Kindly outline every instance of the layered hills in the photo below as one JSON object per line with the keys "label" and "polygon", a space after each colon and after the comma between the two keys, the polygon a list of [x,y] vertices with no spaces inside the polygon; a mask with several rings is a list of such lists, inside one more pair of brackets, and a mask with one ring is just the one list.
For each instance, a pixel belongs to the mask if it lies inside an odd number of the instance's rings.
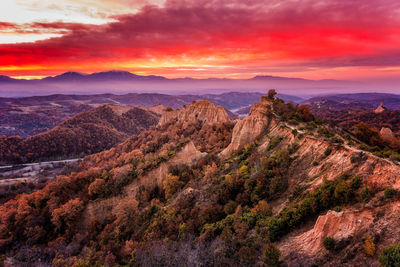
{"label": "layered hills", "polygon": [[[122,106],[151,107],[157,105],[161,105],[175,109],[188,105],[194,101],[207,99],[216,105],[222,106],[235,115],[238,110],[244,107],[249,107],[259,99],[263,95],[260,93],[230,92],[231,93],[196,95],[186,95],[146,94],[132,93],[121,95],[110,94],[84,95],[56,95],[14,98],[0,98],[0,135],[28,137],[47,131],[53,128],[63,121],[81,112],[88,111],[93,109],[102,105],[113,104]],[[280,95],[278,96],[288,101],[298,102],[303,99],[287,95]]]}
{"label": "layered hills", "polygon": [[399,211],[400,168],[396,160],[379,157],[362,148],[368,145],[342,129],[316,120],[307,106],[288,104],[270,95],[252,106],[249,116],[241,119],[231,119],[225,110],[206,101],[197,102],[177,110],[166,110],[157,126],[127,139],[109,150],[86,157],[75,172],[60,176],[44,188],[29,195],[21,195],[0,207],[0,250],[9,257],[4,261],[11,264],[36,263],[58,266],[72,265],[105,266],[127,265],[150,266],[163,266],[167,263],[173,266],[289,266],[378,266],[388,246],[400,242],[400,221],[396,215]]}
{"label": "layered hills", "polygon": [[66,120],[54,128],[46,132],[26,138],[16,137],[0,137],[0,162],[4,164],[15,163],[22,163],[49,159],[53,160],[66,158],[77,157],[98,152],[110,148],[123,141],[130,136],[141,132],[158,123],[160,115],[148,109],[132,107],[126,107],[114,105],[104,105],[95,109],[81,113],[71,118]]}
{"label": "layered hills", "polygon": [[[300,88],[303,93],[328,92],[336,92],[340,89],[355,90],[367,87],[365,83],[359,82],[339,80],[312,80],[297,78],[264,75],[246,79],[214,78],[210,78],[200,79],[187,77],[183,78],[168,78],[160,76],[150,75],[146,76],[134,74],[126,71],[114,70],[88,74],[70,71],[56,76],[30,80],[16,79],[0,75],[0,96],[7,97],[13,97],[56,94],[60,91],[70,93],[83,93],[90,94],[94,91],[101,93],[109,93],[111,89],[119,94],[123,94],[132,91],[144,93],[165,92],[173,92],[176,94],[182,94],[195,90],[205,92],[215,93],[226,92],[227,87],[234,91],[246,90],[247,91],[263,91],[267,88],[278,88],[287,92],[285,93],[298,93]],[[367,88],[371,88],[377,86],[369,83]]]}

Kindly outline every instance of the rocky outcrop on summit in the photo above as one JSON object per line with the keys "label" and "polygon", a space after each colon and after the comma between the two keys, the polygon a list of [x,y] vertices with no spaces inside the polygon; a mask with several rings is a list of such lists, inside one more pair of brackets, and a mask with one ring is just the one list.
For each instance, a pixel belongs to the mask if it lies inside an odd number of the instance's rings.
{"label": "rocky outcrop on summit", "polygon": [[160,104],[159,104],[148,108],[148,111],[149,110],[159,115],[163,115],[162,114],[164,111],[166,107],[164,105]]}
{"label": "rocky outcrop on summit", "polygon": [[378,107],[378,109],[377,107],[374,111],[375,114],[378,114],[383,112],[388,109],[383,105],[385,104],[381,103]]}
{"label": "rocky outcrop on summit", "polygon": [[388,142],[390,143],[395,141],[396,139],[391,129],[386,127],[382,127],[380,131],[380,135],[383,140]]}
{"label": "rocky outcrop on summit", "polygon": [[200,101],[194,102],[190,105],[176,110],[171,110],[167,108],[163,113],[158,125],[164,125],[172,120],[176,120],[188,122],[193,122],[199,120],[205,123],[211,124],[229,122],[231,118],[225,108],[218,106],[216,107],[214,104],[207,100]]}
{"label": "rocky outcrop on summit", "polygon": [[268,115],[271,114],[273,105],[271,101],[264,97],[262,97],[260,103],[255,103],[251,108],[249,115],[245,118],[238,121],[233,129],[232,140],[230,144],[226,149],[222,151],[220,155],[223,157],[228,155],[242,148],[247,144],[255,140],[259,136],[263,133],[267,126],[271,124],[276,124],[275,120],[269,118]]}

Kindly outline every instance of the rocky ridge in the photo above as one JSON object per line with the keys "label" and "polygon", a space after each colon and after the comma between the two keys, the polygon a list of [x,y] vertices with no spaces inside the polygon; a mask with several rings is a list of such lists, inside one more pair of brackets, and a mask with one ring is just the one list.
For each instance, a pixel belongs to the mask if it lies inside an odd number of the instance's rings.
{"label": "rocky ridge", "polygon": [[169,109],[167,108],[163,113],[159,122],[159,125],[163,125],[173,120],[189,122],[193,122],[199,120],[208,124],[222,123],[230,121],[231,119],[226,109],[220,106],[216,106],[208,100],[204,100],[200,101],[194,102],[192,104],[176,110]]}

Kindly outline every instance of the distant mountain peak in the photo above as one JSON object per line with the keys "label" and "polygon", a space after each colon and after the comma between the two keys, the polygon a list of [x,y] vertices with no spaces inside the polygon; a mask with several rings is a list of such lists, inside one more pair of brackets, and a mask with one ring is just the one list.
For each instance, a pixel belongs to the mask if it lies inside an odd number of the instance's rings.
{"label": "distant mountain peak", "polygon": [[307,79],[297,78],[283,77],[279,76],[265,75],[257,75],[250,79],[253,80],[305,80]]}
{"label": "distant mountain peak", "polygon": [[62,74],[60,75],[87,75],[85,73],[74,71],[68,71],[66,72],[65,72]]}
{"label": "distant mountain peak", "polygon": [[14,79],[5,75],[0,75],[0,81],[9,81],[14,80]]}
{"label": "distant mountain peak", "polygon": [[86,74],[78,72],[72,71],[68,71],[59,75],[54,76],[50,76],[42,79],[44,81],[74,81],[83,79],[86,75]]}

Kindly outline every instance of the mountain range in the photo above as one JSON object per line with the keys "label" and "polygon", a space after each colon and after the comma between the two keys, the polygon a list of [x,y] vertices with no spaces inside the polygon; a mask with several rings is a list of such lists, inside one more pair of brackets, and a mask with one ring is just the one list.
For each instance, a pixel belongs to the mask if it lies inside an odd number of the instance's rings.
{"label": "mountain range", "polygon": [[50,76],[39,79],[17,79],[2,75],[0,75],[0,83],[26,83],[49,82],[93,82],[116,81],[164,81],[162,82],[171,81],[217,81],[242,80],[253,81],[284,81],[307,82],[334,82],[341,83],[346,81],[334,80],[311,80],[299,78],[292,78],[266,75],[262,76],[256,76],[252,78],[246,79],[211,78],[201,79],[187,77],[185,78],[167,78],[162,76],[150,75],[137,75],[127,71],[113,70],[111,71],[97,72],[89,74],[78,72],[70,71],[54,76]]}
{"label": "mountain range", "polygon": [[366,85],[362,82],[335,80],[310,80],[308,79],[261,75],[246,79],[212,78],[169,78],[153,75],[144,76],[135,74],[125,71],[119,71],[115,70],[88,74],[70,71],[60,75],[31,80],[21,79],[16,79],[5,76],[0,76],[0,97],[13,97],[56,94],[63,93],[83,94],[108,93],[111,91],[118,94],[134,93],[157,93],[180,94],[191,94],[195,91],[197,94],[218,93],[230,91],[254,91],[261,92],[273,88],[279,89],[281,93],[301,95],[308,95],[318,93],[336,93],[341,90],[353,91],[362,88]]}

